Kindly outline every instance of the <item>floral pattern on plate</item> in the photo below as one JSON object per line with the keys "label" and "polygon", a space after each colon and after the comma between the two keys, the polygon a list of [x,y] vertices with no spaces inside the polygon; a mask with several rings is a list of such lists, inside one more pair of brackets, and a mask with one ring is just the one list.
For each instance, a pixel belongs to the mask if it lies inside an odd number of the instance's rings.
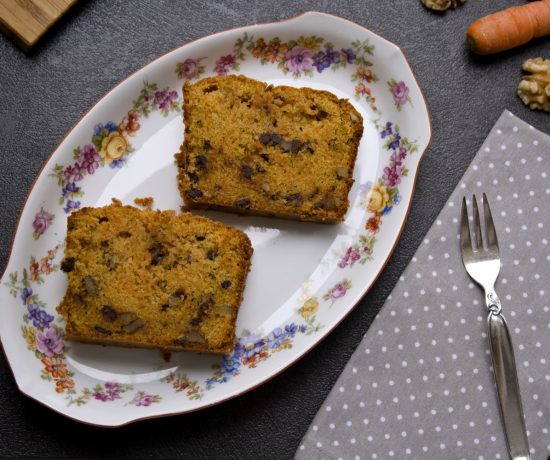
{"label": "floral pattern on plate", "polygon": [[[159,111],[165,118],[170,112],[181,112],[181,102],[177,91],[166,88],[159,90],[157,84],[144,81],[143,86],[138,96],[133,102],[133,106],[118,124],[113,121],[109,121],[105,123],[96,123],[90,143],[74,148],[73,153],[74,162],[66,166],[56,163],[50,176],[55,177],[61,190],[60,205],[64,205],[63,209],[66,215],[80,208],[82,203],[79,199],[85,194],[81,183],[86,175],[93,175],[99,168],[107,165],[114,170],[124,166],[130,154],[135,150],[128,139],[141,129],[140,116],[147,118],[152,112]],[[35,239],[47,228],[44,217],[36,218]]]}
{"label": "floral pattern on plate", "polygon": [[223,358],[221,364],[214,366],[215,371],[212,377],[206,380],[206,390],[211,389],[215,384],[225,383],[231,378],[240,374],[241,366],[255,368],[259,363],[268,359],[273,354],[292,347],[296,336],[300,334],[309,335],[316,333],[321,330],[324,326],[316,321],[316,315],[320,304],[316,298],[312,297],[305,301],[298,311],[299,315],[304,319],[305,323],[290,322],[283,327],[274,328],[267,336],[252,332],[245,329],[239,337],[231,354]]}
{"label": "floral pattern on plate", "polygon": [[[388,165],[384,167],[382,177],[379,178],[375,184],[367,183],[361,186],[363,197],[360,203],[370,215],[366,222],[365,226],[370,234],[376,234],[380,229],[382,221],[382,217],[389,214],[395,206],[401,202],[401,196],[399,192],[399,185],[404,177],[408,176],[408,169],[404,162],[409,155],[418,151],[418,146],[417,141],[411,141],[406,137],[402,137],[400,131],[399,126],[395,125],[391,122],[387,122],[384,126],[377,125],[380,130],[380,137],[385,140],[384,149],[390,153],[390,157]],[[375,240],[370,240],[372,245]]]}

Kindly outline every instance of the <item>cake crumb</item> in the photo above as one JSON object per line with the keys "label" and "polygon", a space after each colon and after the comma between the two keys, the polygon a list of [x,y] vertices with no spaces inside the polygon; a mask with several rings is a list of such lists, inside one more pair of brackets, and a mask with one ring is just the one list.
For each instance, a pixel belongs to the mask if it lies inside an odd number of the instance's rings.
{"label": "cake crumb", "polygon": [[135,204],[143,208],[148,209],[152,209],[153,204],[154,202],[154,198],[152,197],[144,197],[140,198],[138,197],[133,200]]}
{"label": "cake crumb", "polygon": [[113,205],[120,206],[122,205],[121,199],[120,201],[118,198],[112,197],[111,200]]}

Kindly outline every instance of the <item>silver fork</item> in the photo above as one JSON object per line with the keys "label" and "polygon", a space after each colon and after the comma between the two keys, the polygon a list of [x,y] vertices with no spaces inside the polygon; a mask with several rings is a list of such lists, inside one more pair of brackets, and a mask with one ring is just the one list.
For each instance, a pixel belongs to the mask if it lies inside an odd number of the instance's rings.
{"label": "silver fork", "polygon": [[482,230],[476,197],[473,195],[473,236],[470,232],[466,199],[463,198],[461,217],[460,240],[462,260],[467,272],[472,279],[485,290],[485,300],[488,311],[488,326],[494,375],[497,390],[500,414],[505,434],[508,451],[512,460],[529,460],[530,456],[512,343],[510,334],[504,317],[501,312],[501,303],[495,291],[494,286],[500,270],[500,260],[497,236],[488,201],[484,192],[483,200],[485,231]]}

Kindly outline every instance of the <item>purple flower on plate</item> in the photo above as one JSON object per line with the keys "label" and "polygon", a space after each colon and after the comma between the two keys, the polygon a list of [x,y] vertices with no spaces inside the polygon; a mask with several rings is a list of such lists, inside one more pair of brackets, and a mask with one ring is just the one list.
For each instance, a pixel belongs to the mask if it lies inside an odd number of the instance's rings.
{"label": "purple flower on plate", "polygon": [[352,264],[360,259],[361,257],[359,249],[355,248],[352,249],[350,248],[351,249],[350,254],[350,259]]}
{"label": "purple flower on plate", "polygon": [[313,65],[317,70],[320,73],[325,69],[329,67],[334,63],[338,63],[340,60],[340,54],[336,51],[327,48],[323,51],[319,51],[313,58]]}
{"label": "purple flower on plate", "polygon": [[407,155],[407,149],[401,146],[402,147],[399,147],[399,151],[395,151],[391,154],[390,159],[390,160],[392,164],[401,166],[403,162]]}
{"label": "purple flower on plate", "polygon": [[69,214],[73,210],[79,209],[81,205],[81,202],[79,201],[68,200],[66,206],[62,209],[64,209],[65,213]]}
{"label": "purple flower on plate", "polygon": [[287,335],[283,329],[279,328],[275,328],[267,337],[267,342],[270,347],[270,348],[275,349],[279,348],[287,336]]}
{"label": "purple flower on plate", "polygon": [[64,346],[63,340],[59,333],[53,328],[48,328],[43,332],[38,331],[36,334],[36,346],[39,351],[48,357],[51,357],[58,354],[62,353]]}
{"label": "purple flower on plate", "polygon": [[76,162],[75,164],[67,166],[67,168],[65,169],[63,174],[65,181],[70,182],[74,182],[82,180],[83,178],[80,165]]}
{"label": "purple flower on plate", "polygon": [[105,402],[113,400],[113,399],[109,397],[110,396],[105,393],[100,391],[97,391],[93,393],[93,395],[95,399],[100,401]]}
{"label": "purple flower on plate", "polygon": [[88,144],[83,147],[81,151],[79,161],[80,159],[80,165],[81,169],[85,169],[89,174],[93,174],[99,166],[99,161],[100,157],[95,148],[92,145]]}
{"label": "purple flower on plate", "polygon": [[291,338],[293,338],[297,332],[304,332],[306,327],[303,325],[299,326],[294,323],[290,323],[286,325],[285,324],[284,332]]}
{"label": "purple flower on plate", "polygon": [[62,189],[62,196],[66,198],[70,195],[68,194],[77,193],[80,189],[80,187],[76,186],[77,185],[73,182],[69,182],[69,183],[65,185]]}
{"label": "purple flower on plate", "polygon": [[112,161],[109,165],[109,167],[113,169],[117,169],[121,168],[126,164],[127,158],[123,157],[122,158],[115,160]]}
{"label": "purple flower on plate", "polygon": [[120,387],[118,383],[114,382],[105,382],[105,391],[98,390],[94,392],[94,398],[104,402],[108,401],[112,401],[115,399],[121,399],[120,392]]}
{"label": "purple flower on plate", "polygon": [[136,405],[137,406],[150,406],[154,401],[155,403],[155,396],[148,394],[145,393],[140,391],[134,397],[132,401],[132,403]]}
{"label": "purple flower on plate", "polygon": [[386,125],[385,129],[380,132],[381,139],[382,138],[384,138],[392,134],[393,133],[392,126],[392,122],[387,122]]}
{"label": "purple flower on plate", "polygon": [[107,391],[114,391],[118,392],[120,389],[120,387],[119,383],[115,382],[106,382],[104,386]]}
{"label": "purple flower on plate", "polygon": [[294,47],[286,53],[285,58],[285,68],[289,71],[298,74],[304,71],[311,69],[313,65],[312,53],[311,49],[308,49],[298,45]]}
{"label": "purple flower on plate", "polygon": [[352,64],[356,58],[356,55],[354,51],[350,48],[345,48],[347,49],[342,49],[341,52],[345,61],[349,64]]}
{"label": "purple flower on plate", "polygon": [[406,85],[404,81],[400,81],[393,85],[391,90],[394,100],[395,104],[399,107],[403,105],[408,101],[409,97],[409,89]]}
{"label": "purple flower on plate", "polygon": [[231,54],[222,56],[216,61],[215,72],[219,75],[224,75],[228,74],[231,68],[235,65],[236,61],[236,57]]}
{"label": "purple flower on plate", "polygon": [[261,352],[265,344],[265,340],[257,334],[250,333],[250,334],[246,336],[241,338],[237,343],[235,347],[235,356],[246,359],[250,359],[256,354]]}
{"label": "purple flower on plate", "polygon": [[351,248],[348,248],[348,249],[344,255],[340,260],[337,265],[338,265],[338,267],[342,269],[348,266],[349,262],[349,253]]}
{"label": "purple flower on plate", "polygon": [[401,138],[400,133],[396,131],[394,134],[394,136],[392,142],[389,143],[388,148],[394,150],[398,149],[400,146],[400,142]]}
{"label": "purple flower on plate", "polygon": [[348,247],[344,255],[339,262],[338,265],[339,268],[344,268],[349,265],[353,265],[353,264],[356,260],[360,259],[360,255],[358,250],[352,247]]}
{"label": "purple flower on plate", "polygon": [[158,106],[161,111],[166,111],[170,110],[172,103],[177,100],[178,96],[177,91],[173,90],[169,91],[165,90],[159,90],[154,93],[154,99],[153,103]]}
{"label": "purple flower on plate", "polygon": [[184,62],[177,64],[177,73],[180,78],[188,79],[192,79],[199,75],[200,63],[198,59],[187,58]]}
{"label": "purple flower on plate", "polygon": [[49,327],[50,323],[54,320],[54,316],[50,315],[44,310],[40,309],[38,305],[34,303],[30,303],[27,308],[28,310],[29,319],[32,320],[34,326],[40,329],[45,329]]}
{"label": "purple flower on plate", "polygon": [[382,179],[385,185],[389,187],[394,187],[400,183],[402,175],[402,167],[399,165],[395,165],[392,167],[384,167]]}
{"label": "purple flower on plate", "polygon": [[34,230],[35,238],[36,238],[44,233],[53,221],[54,216],[48,212],[42,209],[36,214],[32,225]]}
{"label": "purple flower on plate", "polygon": [[31,288],[27,288],[25,287],[22,291],[21,295],[21,299],[22,299],[24,304],[28,304],[30,303],[32,299],[31,298],[33,294],[33,292]]}

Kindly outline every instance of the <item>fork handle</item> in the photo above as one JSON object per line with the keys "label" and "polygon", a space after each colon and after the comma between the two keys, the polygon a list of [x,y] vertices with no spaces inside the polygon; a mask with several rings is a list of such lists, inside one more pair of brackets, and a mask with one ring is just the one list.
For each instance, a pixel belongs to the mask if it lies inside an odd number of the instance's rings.
{"label": "fork handle", "polygon": [[507,447],[512,460],[529,460],[530,456],[520,394],[513,348],[510,333],[504,317],[501,313],[490,310],[488,318],[488,325],[494,374],[497,390],[500,413],[506,437]]}

